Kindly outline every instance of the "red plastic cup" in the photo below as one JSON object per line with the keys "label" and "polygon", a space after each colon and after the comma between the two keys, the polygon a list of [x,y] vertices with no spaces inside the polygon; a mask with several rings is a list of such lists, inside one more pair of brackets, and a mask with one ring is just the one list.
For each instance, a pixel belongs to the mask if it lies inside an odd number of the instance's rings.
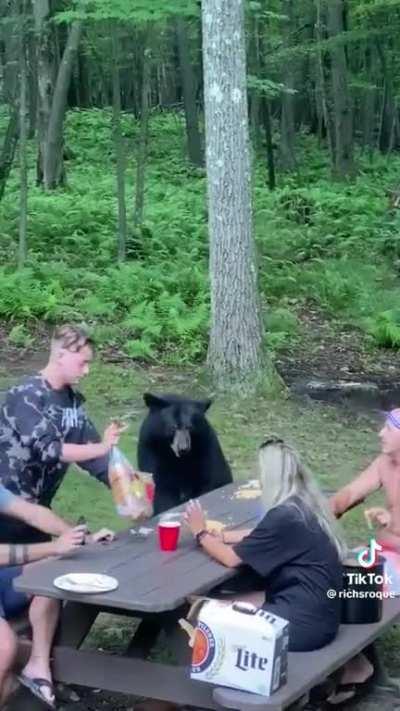
{"label": "red plastic cup", "polygon": [[172,551],[176,550],[179,537],[181,524],[180,521],[175,521],[167,520],[165,521],[161,520],[158,525],[159,539],[159,543],[161,551]]}

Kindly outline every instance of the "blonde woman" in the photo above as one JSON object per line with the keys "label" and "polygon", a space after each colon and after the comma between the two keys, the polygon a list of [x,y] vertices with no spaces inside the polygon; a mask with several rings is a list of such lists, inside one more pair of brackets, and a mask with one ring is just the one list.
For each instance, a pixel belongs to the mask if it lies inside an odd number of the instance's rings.
{"label": "blonde woman", "polygon": [[329,507],[311,475],[301,462],[297,453],[281,439],[272,437],[262,444],[259,451],[259,469],[265,515],[253,530],[224,532],[220,537],[207,532],[205,518],[199,502],[189,502],[185,515],[186,521],[200,546],[213,558],[227,567],[236,567],[246,564],[261,577],[265,591],[239,596],[289,621],[289,650],[294,651],[309,651],[323,647],[335,638],[340,622],[340,602],[338,593],[342,586],[342,563],[346,550]]}

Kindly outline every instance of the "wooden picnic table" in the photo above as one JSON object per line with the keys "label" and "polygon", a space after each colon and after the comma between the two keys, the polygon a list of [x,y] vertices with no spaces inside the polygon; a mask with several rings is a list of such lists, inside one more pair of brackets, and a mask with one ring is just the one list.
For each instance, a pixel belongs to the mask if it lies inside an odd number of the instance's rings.
{"label": "wooden picnic table", "polygon": [[[14,583],[17,589],[26,593],[61,599],[68,604],[63,606],[60,629],[53,652],[55,680],[154,698],[211,708],[216,708],[211,685],[191,681],[188,672],[189,650],[185,633],[177,627],[177,620],[189,595],[206,593],[221,583],[239,574],[237,570],[229,569],[214,561],[196,545],[190,532],[182,525],[178,549],[172,553],[159,551],[157,530],[158,516],[143,522],[143,526],[153,529],[147,538],[141,538],[127,530],[119,534],[113,543],[84,546],[69,556],[37,563],[25,568],[23,575]],[[142,618],[142,622],[128,650],[129,657],[79,650],[81,644],[89,632],[98,614],[103,611]],[[237,498],[235,494],[243,485],[243,481],[225,486],[200,498],[208,519],[222,522],[231,528],[252,528],[261,517],[260,498]],[[120,585],[113,592],[98,594],[76,594],[57,589],[52,583],[59,575],[79,572],[102,573],[116,577]],[[136,658],[149,651],[161,626],[170,638],[171,648],[176,649],[177,634],[186,653],[186,666],[171,666]],[[29,642],[22,644],[24,654],[28,654]],[[183,512],[184,505],[170,511]]]}

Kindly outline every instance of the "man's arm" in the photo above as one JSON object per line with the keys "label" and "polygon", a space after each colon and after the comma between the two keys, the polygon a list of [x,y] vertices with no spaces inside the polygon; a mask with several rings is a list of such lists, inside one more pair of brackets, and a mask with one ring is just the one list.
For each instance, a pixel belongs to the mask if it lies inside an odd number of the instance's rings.
{"label": "man's arm", "polygon": [[[85,422],[80,434],[80,444],[63,444],[63,457],[65,461],[72,461],[78,463],[80,467],[86,471],[92,476],[104,484],[109,487],[108,474],[109,455],[113,446],[117,445],[121,434],[127,427],[113,422],[106,428],[101,439],[96,429],[90,419],[86,417]],[[86,456],[79,456],[79,452],[83,452]],[[65,459],[65,456],[72,457],[71,459]],[[80,458],[75,458],[77,454]]]}
{"label": "man's arm", "polygon": [[18,566],[52,556],[57,556],[70,553],[81,546],[85,537],[85,526],[78,526],[65,532],[57,539],[49,543],[27,544],[18,545],[12,544],[0,544],[0,565]]}
{"label": "man's arm", "polygon": [[62,445],[61,454],[61,460],[68,463],[84,464],[90,460],[104,457],[108,451],[107,446],[102,442],[97,443],[78,444],[66,443]]}
{"label": "man's arm", "polygon": [[8,515],[18,519],[39,530],[54,536],[59,536],[73,528],[48,508],[35,504],[29,502],[20,497],[15,496],[10,502],[5,512]]}
{"label": "man's arm", "polygon": [[42,543],[30,545],[0,544],[0,566],[12,566],[21,565],[39,560],[43,558],[56,555],[54,542]]}
{"label": "man's arm", "polygon": [[329,503],[332,511],[336,517],[340,517],[344,513],[362,501],[370,494],[379,489],[381,485],[380,473],[380,457],[377,457],[368,468],[363,471],[360,475],[347,485],[338,491],[334,496],[329,499]]}

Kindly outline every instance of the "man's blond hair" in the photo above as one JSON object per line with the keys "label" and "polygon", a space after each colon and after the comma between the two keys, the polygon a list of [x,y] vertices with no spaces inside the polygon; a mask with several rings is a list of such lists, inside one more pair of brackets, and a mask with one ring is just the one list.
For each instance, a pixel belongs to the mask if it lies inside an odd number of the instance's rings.
{"label": "man's blond hair", "polygon": [[95,345],[93,339],[84,327],[69,324],[65,324],[56,328],[51,339],[51,352],[61,349],[73,352],[78,352],[88,345],[94,352]]}

